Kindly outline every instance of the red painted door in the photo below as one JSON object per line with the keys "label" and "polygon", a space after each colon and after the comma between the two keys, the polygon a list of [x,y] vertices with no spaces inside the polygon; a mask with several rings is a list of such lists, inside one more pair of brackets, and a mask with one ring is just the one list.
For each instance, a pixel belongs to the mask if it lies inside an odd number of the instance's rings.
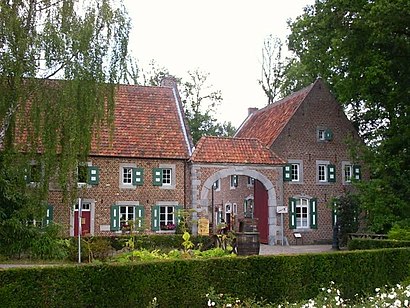
{"label": "red painted door", "polygon": [[254,185],[254,217],[258,219],[258,227],[260,242],[268,245],[268,238],[269,234],[268,225],[268,195],[267,191],[264,186],[259,180],[255,180]]}
{"label": "red painted door", "polygon": [[[81,236],[88,235],[91,233],[90,227],[91,215],[90,208],[90,204],[88,203],[83,203],[82,205],[81,220]],[[75,209],[74,216],[74,236],[78,236],[79,223],[78,218],[78,206],[77,204]]]}

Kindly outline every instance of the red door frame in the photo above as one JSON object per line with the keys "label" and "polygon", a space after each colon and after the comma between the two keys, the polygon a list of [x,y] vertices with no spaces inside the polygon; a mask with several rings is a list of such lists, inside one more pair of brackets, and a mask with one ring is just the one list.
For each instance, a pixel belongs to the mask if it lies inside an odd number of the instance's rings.
{"label": "red door frame", "polygon": [[258,223],[259,239],[261,243],[268,244],[269,231],[268,222],[269,215],[268,206],[268,193],[264,185],[259,181],[255,179],[254,184],[254,218],[258,218]]}
{"label": "red door frame", "polygon": [[[83,202],[82,204],[81,219],[82,217],[81,230],[81,236],[83,236],[91,234],[91,229],[90,231],[91,223],[91,203],[87,202]],[[78,236],[78,207],[77,205],[74,211],[74,236]]]}

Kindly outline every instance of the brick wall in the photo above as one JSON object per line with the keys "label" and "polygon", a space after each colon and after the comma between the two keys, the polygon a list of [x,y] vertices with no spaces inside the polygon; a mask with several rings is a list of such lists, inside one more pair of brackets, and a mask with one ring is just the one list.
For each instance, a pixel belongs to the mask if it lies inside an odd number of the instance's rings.
{"label": "brick wall", "polygon": [[[303,182],[299,184],[284,181],[284,203],[286,204],[291,197],[302,196],[317,198],[318,206],[318,222],[317,229],[293,230],[289,228],[289,216],[285,214],[285,234],[292,245],[296,242],[292,232],[301,231],[304,244],[327,241],[332,240],[332,219],[331,210],[328,206],[329,201],[334,197],[339,196],[352,189],[351,185],[343,185],[342,180],[343,171],[342,166],[342,161],[350,161],[348,146],[346,142],[349,136],[358,140],[358,136],[351,123],[346,117],[341,107],[334,99],[327,89],[317,86],[311,92],[285,127],[282,133],[273,144],[271,149],[286,160],[299,160],[303,162]],[[328,161],[336,166],[336,182],[318,184],[317,179],[317,160]],[[317,141],[317,129],[328,128],[333,132],[333,139],[329,141]]]}
{"label": "brick wall", "polygon": [[[190,203],[189,194],[190,188],[188,170],[186,167],[186,161],[182,160],[129,159],[125,158],[97,157],[90,157],[88,162],[99,168],[99,184],[80,191],[79,193],[82,198],[87,199],[94,200],[95,204],[94,231],[94,235],[108,235],[112,232],[99,230],[101,225],[110,225],[110,207],[117,202],[131,201],[135,201],[144,206],[148,233],[150,231],[151,215],[151,207],[159,201],[173,201],[180,205],[185,206]],[[121,164],[135,164],[135,166],[144,170],[144,182],[142,186],[135,186],[131,189],[125,188],[120,188],[120,168]],[[54,190],[50,192],[49,202],[54,205],[54,221],[63,224],[68,236],[70,228],[70,216],[71,206],[62,204],[62,197],[61,192]],[[166,189],[153,185],[152,174],[153,168],[157,168],[162,164],[171,165],[175,165],[175,179],[176,181],[174,189]]]}

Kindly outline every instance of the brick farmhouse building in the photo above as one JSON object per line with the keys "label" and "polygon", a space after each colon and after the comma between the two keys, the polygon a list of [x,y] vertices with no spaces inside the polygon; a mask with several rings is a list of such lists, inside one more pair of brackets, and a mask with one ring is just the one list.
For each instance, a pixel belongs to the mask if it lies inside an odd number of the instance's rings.
{"label": "brick farmhouse building", "polygon": [[[237,229],[240,221],[246,217],[257,217],[261,243],[276,244],[296,243],[295,233],[300,234],[304,244],[328,241],[332,238],[332,211],[328,205],[332,198],[342,195],[352,188],[352,179],[361,177],[361,168],[357,161],[350,161],[347,138],[359,139],[358,134],[324,83],[319,79],[311,85],[291,95],[260,110],[252,108],[233,138],[203,137],[194,148],[175,82],[167,77],[159,87],[121,85],[117,88],[113,139],[111,143],[108,129],[102,128],[98,142],[94,140],[88,161],[79,163],[79,197],[81,201],[81,233],[87,235],[112,235],[126,231],[132,225],[145,233],[174,232],[178,219],[178,209],[192,209],[194,222],[200,218],[208,219],[214,232],[218,224],[225,222],[232,229]],[[58,188],[50,189],[48,218],[65,226],[67,234],[75,237],[78,233],[78,205],[69,206],[61,204],[62,194]],[[193,224],[192,233],[197,233],[197,225]]]}

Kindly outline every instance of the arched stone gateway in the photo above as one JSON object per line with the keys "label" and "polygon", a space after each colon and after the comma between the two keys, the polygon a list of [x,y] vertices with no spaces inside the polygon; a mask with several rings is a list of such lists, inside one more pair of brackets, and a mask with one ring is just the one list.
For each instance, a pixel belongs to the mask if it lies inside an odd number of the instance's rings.
{"label": "arched stone gateway", "polygon": [[[278,223],[276,208],[279,205],[283,205],[281,182],[282,171],[281,167],[273,166],[253,166],[252,164],[246,165],[213,165],[193,164],[191,169],[192,183],[192,189],[193,193],[192,198],[193,207],[195,211],[193,215],[195,220],[201,217],[211,218],[211,206],[209,198],[213,184],[218,180],[232,176],[246,176],[258,181],[263,184],[267,192],[268,197],[267,204],[267,210],[268,216],[264,218],[267,223],[269,243],[271,245],[277,244],[281,238],[280,233],[281,229]],[[193,229],[193,234],[197,234],[196,225]]]}
{"label": "arched stone gateway", "polygon": [[[215,231],[215,223],[222,223],[222,217],[235,216],[235,209],[243,205],[242,210],[243,218],[246,218],[244,201],[254,192],[254,199],[263,200],[260,206],[262,210],[258,212],[258,227],[260,231],[260,236],[263,228],[264,241],[272,245],[277,244],[278,240],[284,237],[278,232],[283,229],[279,226],[276,212],[277,206],[283,206],[283,174],[282,167],[285,162],[273,152],[262,144],[258,139],[246,138],[201,137],[191,158],[191,194],[192,207],[195,211],[193,215],[194,221],[203,216],[212,222]],[[216,182],[217,190],[221,195],[221,207],[214,208],[214,197],[215,191],[212,187]],[[232,203],[233,212],[224,216],[221,210],[226,203]],[[235,226],[236,220],[227,222],[229,227]],[[197,234],[197,228],[194,223],[193,234]],[[212,190],[212,203],[209,197]],[[258,207],[255,201],[254,210]],[[218,213],[215,220],[215,209]],[[262,194],[264,198],[259,198]],[[225,179],[225,183],[221,180]],[[212,204],[212,212],[210,206]]]}

